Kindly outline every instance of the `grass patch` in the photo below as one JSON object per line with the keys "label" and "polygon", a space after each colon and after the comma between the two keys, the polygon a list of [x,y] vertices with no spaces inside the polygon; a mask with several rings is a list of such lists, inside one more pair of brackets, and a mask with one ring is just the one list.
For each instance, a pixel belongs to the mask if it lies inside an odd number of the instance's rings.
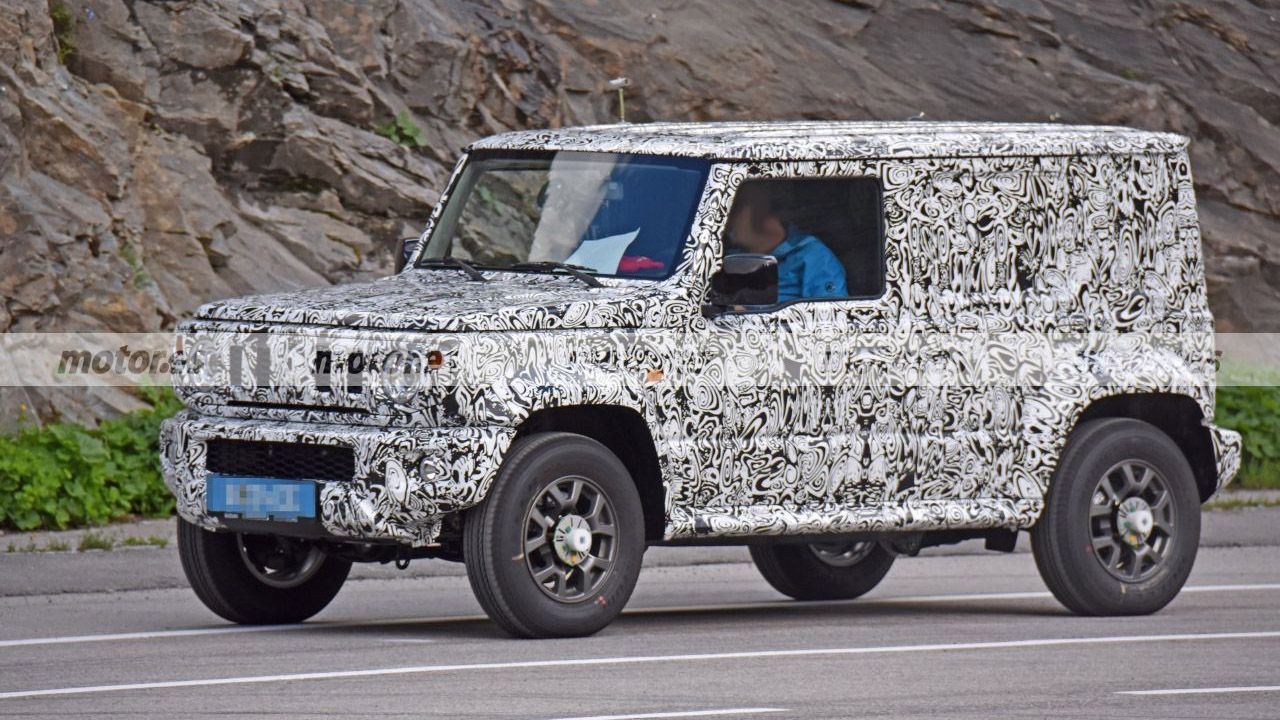
{"label": "grass patch", "polygon": [[102,422],[94,429],[71,423],[51,423],[42,427],[28,425],[12,436],[0,436],[0,527],[27,530],[99,525],[133,516],[168,516],[173,510],[173,499],[163,484],[159,462],[159,423],[182,407],[169,388],[148,388],[142,392],[152,407]]}
{"label": "grass patch", "polygon": [[1255,508],[1280,507],[1280,498],[1235,498],[1227,497],[1225,498],[1215,499],[1203,505],[1205,510],[1231,510]]}
{"label": "grass patch", "polygon": [[[41,551],[52,552],[66,552],[70,550],[70,546],[67,542],[60,540],[51,540],[42,548],[40,548]],[[28,546],[33,550],[35,549],[34,543]]]}
{"label": "grass patch", "polygon": [[111,550],[115,547],[112,539],[103,535],[93,532],[86,532],[81,538],[77,548],[78,551],[82,552],[90,550]]}
{"label": "grass patch", "polygon": [[152,535],[147,537],[131,536],[124,538],[120,545],[126,547],[150,547],[163,548],[168,545],[168,539],[161,536]]}

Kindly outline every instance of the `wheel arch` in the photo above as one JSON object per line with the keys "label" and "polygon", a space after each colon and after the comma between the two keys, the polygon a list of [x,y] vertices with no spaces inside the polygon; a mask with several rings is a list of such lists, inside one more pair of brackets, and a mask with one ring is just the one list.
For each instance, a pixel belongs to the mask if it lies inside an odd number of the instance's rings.
{"label": "wheel arch", "polygon": [[1194,474],[1202,503],[1216,491],[1218,484],[1217,462],[1210,430],[1204,423],[1204,414],[1198,402],[1190,396],[1173,393],[1133,393],[1108,396],[1094,400],[1075,419],[1073,429],[1090,420],[1115,417],[1135,419],[1151,424],[1169,436],[1179,447],[1188,461]]}
{"label": "wheel arch", "polygon": [[655,444],[648,425],[640,413],[629,407],[613,405],[591,405],[587,404],[546,408],[531,413],[517,428],[515,438],[542,432],[569,432],[589,437],[603,444],[621,460],[630,473],[639,493],[644,514],[646,542],[656,542],[662,540],[665,524],[665,490]]}

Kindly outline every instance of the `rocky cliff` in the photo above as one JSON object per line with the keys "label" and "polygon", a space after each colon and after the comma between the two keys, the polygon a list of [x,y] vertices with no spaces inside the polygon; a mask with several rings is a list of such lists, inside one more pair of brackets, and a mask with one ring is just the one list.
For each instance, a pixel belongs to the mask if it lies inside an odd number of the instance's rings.
{"label": "rocky cliff", "polygon": [[592,123],[614,119],[616,101],[605,85],[615,75],[633,79],[626,106],[632,121],[795,118],[1040,120],[1123,124],[1190,135],[1206,242],[1212,302],[1223,329],[1280,330],[1280,4],[1274,0],[1165,1],[987,0],[940,2],[921,0],[667,0],[660,1],[438,0],[6,0],[0,7],[0,330],[164,329],[210,298],[340,281],[389,271],[394,240],[417,232],[461,146],[479,136],[513,128]]}

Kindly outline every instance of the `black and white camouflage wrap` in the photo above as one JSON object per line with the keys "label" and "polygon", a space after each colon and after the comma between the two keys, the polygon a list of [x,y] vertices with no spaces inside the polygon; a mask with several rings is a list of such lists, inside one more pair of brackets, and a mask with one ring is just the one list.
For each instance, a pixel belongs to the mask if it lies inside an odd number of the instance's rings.
{"label": "black and white camouflage wrap", "polygon": [[[567,276],[490,272],[491,282],[474,283],[455,270],[413,270],[369,283],[217,302],[204,306],[179,332],[202,347],[200,363],[176,361],[175,385],[190,410],[164,425],[164,471],[183,517],[215,529],[219,522],[204,512],[204,440],[213,437],[346,445],[355,449],[356,478],[321,486],[321,522],[335,536],[428,544],[437,538],[442,517],[482,502],[520,423],[541,409],[579,405],[627,407],[644,419],[657,452],[665,494],[666,538],[977,528],[1022,528],[1035,523],[1065,437],[1091,402],[1114,394],[1158,392],[1190,396],[1209,423],[1213,416],[1213,338],[1185,138],[1118,128],[922,123],[795,123],[791,124],[637,125],[510,133],[479,141],[475,149],[638,152],[711,158],[714,162],[677,270],[665,281],[603,278],[595,290]],[[875,299],[796,302],[767,313],[700,314],[705,290],[724,253],[721,238],[734,191],[746,178],[875,176],[883,187],[886,293]],[[370,373],[360,394],[347,392],[340,370],[329,391],[313,381],[308,359],[322,346],[335,354],[438,350],[445,360],[424,385],[407,389]],[[268,382],[234,382],[223,358],[248,336],[274,345]],[[1210,425],[1220,486],[1235,474],[1240,458],[1240,436]]]}

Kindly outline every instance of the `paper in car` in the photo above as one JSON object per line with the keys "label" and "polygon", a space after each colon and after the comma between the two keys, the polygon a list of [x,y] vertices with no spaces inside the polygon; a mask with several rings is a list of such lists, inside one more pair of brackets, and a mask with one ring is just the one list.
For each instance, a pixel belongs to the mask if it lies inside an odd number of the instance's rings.
{"label": "paper in car", "polygon": [[631,232],[592,240],[585,240],[564,262],[588,267],[605,274],[615,274],[622,256],[640,232],[640,227]]}

